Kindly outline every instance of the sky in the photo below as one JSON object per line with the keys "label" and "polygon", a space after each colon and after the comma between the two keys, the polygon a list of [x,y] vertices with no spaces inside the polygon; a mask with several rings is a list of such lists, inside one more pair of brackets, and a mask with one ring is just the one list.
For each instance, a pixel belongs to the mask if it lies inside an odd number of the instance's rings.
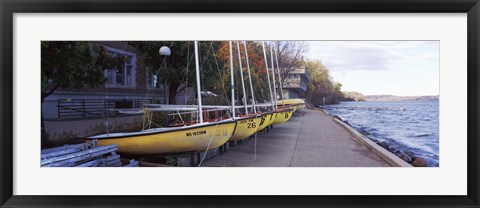
{"label": "sky", "polygon": [[339,81],[343,86],[341,91],[354,91],[359,92],[365,95],[377,95],[384,94],[405,96],[439,95],[439,53],[440,41],[308,41],[308,50],[305,54],[306,58],[319,60],[330,70],[330,75],[334,81]]}

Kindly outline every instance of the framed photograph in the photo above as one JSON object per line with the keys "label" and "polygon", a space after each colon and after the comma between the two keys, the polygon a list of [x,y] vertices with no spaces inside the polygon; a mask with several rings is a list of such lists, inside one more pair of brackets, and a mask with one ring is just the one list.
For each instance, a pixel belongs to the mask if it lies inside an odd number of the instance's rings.
{"label": "framed photograph", "polygon": [[363,206],[402,207],[479,207],[478,79],[480,5],[478,0],[360,1],[302,1],[262,0],[253,2],[197,0],[171,1],[41,1],[1,1],[2,20],[1,31],[1,154],[0,207],[137,207],[141,206],[156,207],[359,207]]}

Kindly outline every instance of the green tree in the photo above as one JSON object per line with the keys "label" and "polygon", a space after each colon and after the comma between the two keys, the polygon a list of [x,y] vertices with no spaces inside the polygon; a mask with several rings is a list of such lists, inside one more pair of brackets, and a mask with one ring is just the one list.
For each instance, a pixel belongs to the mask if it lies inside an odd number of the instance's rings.
{"label": "green tree", "polygon": [[[105,48],[98,46],[93,42],[79,41],[41,41],[41,102],[42,106],[46,98],[59,88],[73,88],[94,87],[103,84],[106,80],[104,76],[103,71],[123,64],[125,57],[113,57],[109,55]],[[41,130],[42,136],[42,145],[46,140],[46,133],[42,114]]]}
{"label": "green tree", "polygon": [[[128,43],[136,48],[142,58],[142,61],[149,73],[157,74],[161,81],[162,84],[166,77],[168,81],[168,103],[174,103],[176,95],[187,87],[191,87],[196,86],[195,61],[194,46],[194,41],[132,41]],[[216,79],[211,79],[211,77],[218,77],[217,71],[212,69],[218,68],[213,53],[219,49],[220,44],[219,42],[203,41],[199,43],[199,55],[201,87],[202,90],[210,90],[216,81],[219,81]],[[159,54],[159,49],[163,46],[168,46],[171,50],[171,55],[167,57],[161,57]],[[166,69],[162,64],[165,58],[166,64]]]}
{"label": "green tree", "polygon": [[345,96],[344,96],[342,91],[341,90],[342,86],[343,86],[340,82],[336,81],[334,84],[334,97],[333,99],[335,103],[337,103],[343,100],[344,100]]}
{"label": "green tree", "polygon": [[326,104],[339,103],[343,98],[343,94],[341,91],[342,84],[338,82],[333,82],[328,70],[325,65],[323,65],[321,61],[317,60],[305,60],[304,65],[310,77],[311,81],[307,85],[307,91],[304,95],[309,102],[315,104],[323,104],[323,98],[325,98]]}
{"label": "green tree", "polygon": [[341,101],[364,101],[366,100],[364,95],[361,93],[353,91],[345,91],[341,93],[344,95],[344,99]]}

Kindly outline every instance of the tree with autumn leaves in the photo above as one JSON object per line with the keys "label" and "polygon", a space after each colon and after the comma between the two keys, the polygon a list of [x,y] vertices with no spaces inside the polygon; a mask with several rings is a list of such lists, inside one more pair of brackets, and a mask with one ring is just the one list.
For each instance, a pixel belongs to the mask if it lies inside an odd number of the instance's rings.
{"label": "tree with autumn leaves", "polygon": [[[193,41],[166,41],[162,42],[144,41],[129,42],[129,44],[137,48],[144,64],[150,73],[157,74],[162,81],[166,75],[168,79],[169,99],[169,103],[173,103],[177,94],[182,92],[187,87],[195,87],[196,84],[194,58],[194,50]],[[214,104],[227,104],[231,102],[230,60],[229,41],[201,41],[199,44],[199,54],[201,87],[202,91],[210,91],[222,98],[220,103],[211,103]],[[264,102],[269,101],[268,87],[266,77],[266,71],[261,44],[258,42],[247,42],[247,49],[255,97],[258,102]],[[238,54],[236,41],[232,41],[234,63],[235,91],[235,95],[237,102],[243,98]],[[243,73],[247,99],[251,100],[251,90],[250,90],[243,42],[240,42],[240,49]],[[158,55],[158,49],[162,46],[169,46],[172,52],[171,56],[167,57],[167,70],[164,70],[162,64],[163,58]]]}
{"label": "tree with autumn leaves", "polygon": [[[93,87],[102,85],[106,80],[103,73],[104,69],[121,65],[125,61],[123,57],[111,57],[103,47],[99,46],[94,42],[80,41],[45,41],[41,43],[42,69],[41,77],[42,83],[42,102],[58,88],[74,88]],[[194,87],[196,83],[194,57],[195,57],[193,41],[129,41],[128,44],[136,48],[143,66],[152,74],[157,74],[160,80],[168,77],[169,103],[174,103],[176,95],[189,87]],[[274,47],[277,52],[278,66],[274,59],[275,68],[279,71],[280,77],[284,86],[288,85],[286,75],[295,68],[306,67],[312,81],[308,86],[308,91],[303,95],[310,103],[318,103],[318,97],[328,96],[333,103],[341,99],[341,83],[333,83],[328,74],[328,70],[318,61],[305,60],[304,54],[308,49],[306,42],[298,41],[274,41],[267,43],[267,65],[271,68],[271,56],[269,48]],[[220,104],[230,104],[230,54],[228,41],[201,41],[199,50],[200,56],[200,68],[201,90],[210,91],[222,98]],[[255,41],[248,41],[247,48],[255,97],[258,102],[268,102],[270,98],[268,84],[266,76],[267,71],[261,42]],[[235,87],[237,102],[243,98],[241,82],[245,82],[246,97],[250,101],[251,97],[243,42],[240,42],[240,58],[238,54],[236,41],[232,41],[233,45]],[[157,50],[162,46],[170,46],[172,53],[169,57],[160,57]],[[167,61],[167,69],[165,70],[162,65],[163,61]],[[239,70],[239,58],[242,62],[242,69]],[[244,74],[244,80],[241,80],[240,71]],[[277,76],[277,87],[280,82]]]}
{"label": "tree with autumn leaves", "polygon": [[[247,50],[254,94],[256,102],[266,102],[270,100],[266,76],[266,70],[263,56],[263,52],[260,43],[256,42],[247,42]],[[235,96],[237,101],[243,99],[243,92],[241,82],[244,82],[245,86],[246,96],[251,104],[251,92],[247,68],[247,64],[243,42],[239,42],[242,65],[242,70],[239,70],[240,68],[238,52],[236,41],[232,41],[232,47],[234,68]],[[224,71],[223,77],[224,83],[218,83],[216,87],[231,86],[230,60],[229,41],[223,41],[218,54],[220,59],[222,59]],[[242,72],[245,80],[241,80],[240,72]],[[229,93],[225,96],[231,95]]]}
{"label": "tree with autumn leaves", "polygon": [[[194,48],[193,41],[132,41],[127,43],[137,48],[143,64],[150,73],[157,74],[160,80],[168,78],[169,103],[173,104],[176,96],[188,87],[196,87],[196,83],[194,59]],[[332,80],[327,69],[319,60],[306,60],[303,55],[308,49],[308,43],[301,41],[274,41],[266,43],[267,65],[271,68],[271,62],[270,47],[274,47],[277,53],[279,67],[277,67],[277,59],[273,59],[276,72],[276,86],[279,87],[280,79],[283,86],[289,86],[287,75],[296,68],[305,67],[312,81],[307,84],[307,92],[302,95],[308,102],[316,104],[322,103],[322,98],[326,97],[327,103],[335,103],[342,100],[341,84]],[[201,87],[202,91],[210,91],[219,96],[214,103],[207,104],[229,105],[231,101],[230,60],[229,41],[200,41],[199,46],[199,54]],[[270,102],[270,95],[266,73],[267,73],[262,45],[260,41],[248,41],[247,48],[255,99],[258,103]],[[251,97],[243,42],[240,40],[240,50],[244,80],[241,81],[238,51],[236,41],[232,41],[235,84],[235,99],[238,104],[243,98],[243,92],[241,82],[245,83],[246,98],[251,104]],[[167,71],[162,66],[165,57],[159,57],[158,49],[163,46],[169,46],[172,52],[167,58]],[[274,75],[270,71],[270,76]]]}
{"label": "tree with autumn leaves", "polygon": [[[106,81],[102,72],[106,68],[112,68],[122,62],[122,57],[110,57],[104,49],[93,42],[71,41],[47,41],[42,43],[42,101],[58,88],[81,88],[87,86],[96,86],[101,85]],[[136,48],[143,64],[150,73],[157,74],[160,80],[168,79],[168,101],[173,104],[177,94],[189,87],[194,87],[196,83],[194,57],[194,50],[193,41],[129,41],[128,44]],[[333,83],[328,74],[328,70],[318,61],[305,60],[304,54],[308,49],[307,43],[302,41],[275,41],[267,43],[267,65],[271,68],[271,57],[269,48],[273,47],[277,53],[279,68],[275,59],[274,64],[277,71],[276,75],[276,86],[280,85],[279,78],[284,87],[288,85],[287,74],[296,68],[305,67],[313,81],[308,84],[308,89],[304,96],[309,102],[318,103],[318,97],[328,97],[333,103],[341,100],[341,83]],[[223,97],[221,104],[229,103],[231,98],[230,91],[230,54],[228,41],[201,41],[199,50],[202,90],[212,92]],[[270,98],[268,84],[266,77],[267,71],[261,42],[255,41],[248,41],[247,47],[254,91],[257,102],[268,102]],[[232,41],[233,45],[236,100],[243,100],[241,82],[245,83],[246,96],[249,101],[251,98],[251,91],[249,84],[243,42],[240,42],[240,58],[238,54],[236,41]],[[173,54],[167,57],[160,57],[157,50],[163,46],[169,46]],[[242,72],[244,76],[244,81],[240,77],[239,57],[242,62]],[[162,67],[163,61],[167,61],[167,70]]]}

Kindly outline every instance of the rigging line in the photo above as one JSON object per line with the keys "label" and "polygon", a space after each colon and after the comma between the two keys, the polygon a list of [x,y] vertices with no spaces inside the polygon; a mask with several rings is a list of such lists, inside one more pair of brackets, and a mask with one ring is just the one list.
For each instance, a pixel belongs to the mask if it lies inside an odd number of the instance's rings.
{"label": "rigging line", "polygon": [[[205,55],[204,57],[203,55],[203,59],[206,60],[208,56],[208,55],[213,48],[213,44],[211,44]],[[203,67],[206,62],[207,61],[205,61],[200,65],[200,69],[201,71]],[[201,83],[203,86],[205,82],[201,82]],[[205,88],[203,87],[201,88],[205,90]]]}
{"label": "rigging line", "polygon": [[[187,46],[187,59],[186,70],[184,74],[180,83],[184,83],[182,82],[186,79],[187,80],[186,85],[187,87],[188,85],[188,74],[189,66],[191,62],[192,61],[194,56],[193,55],[190,59],[189,57],[190,53],[189,52],[189,45],[190,41],[187,41],[188,45]],[[180,113],[178,113],[178,115],[183,122],[183,117],[182,119]],[[176,101],[176,95],[173,100],[173,103],[177,102]],[[173,45],[173,42],[172,42],[170,46]],[[185,100],[185,106],[186,104],[186,98]]]}
{"label": "rigging line", "polygon": [[273,83],[274,97],[275,109],[277,109],[277,97],[276,84],[275,71],[273,55],[273,47],[271,43],[269,44],[270,49],[271,65],[273,81],[271,82]]}
{"label": "rigging line", "polygon": [[189,62],[190,51],[189,49],[190,45],[190,41],[188,41],[187,44],[187,64],[186,77],[185,86],[184,101],[184,105],[188,104],[187,103],[187,99],[188,85],[188,77],[189,65],[188,60]]}
{"label": "rigging line", "polygon": [[253,88],[252,80],[251,76],[250,65],[248,56],[247,43],[246,41],[243,42],[244,46],[245,52],[244,51],[246,62],[247,67],[249,82],[250,86],[250,90],[252,98],[252,107],[255,114],[257,113],[256,107],[255,104],[256,104]]}
{"label": "rigging line", "polygon": [[265,49],[265,45],[264,41],[262,41],[262,45],[264,57],[266,70],[267,75],[268,83],[267,82],[269,89],[270,100],[272,107],[271,106],[272,110],[272,111],[277,110],[274,107],[274,102],[272,92],[270,81],[270,77],[268,67],[267,54]]}
{"label": "rigging line", "polygon": [[[166,60],[166,56],[165,55],[161,63],[159,68],[157,70],[155,74],[155,78],[156,76],[158,80],[158,77],[158,75],[163,65]],[[144,100],[146,100],[150,93],[151,89],[151,87],[148,87],[147,90],[147,92],[144,97]],[[158,81],[157,79],[157,83]]]}
{"label": "rigging line", "polygon": [[203,156],[200,162],[199,163],[198,167],[200,167],[205,158],[207,154],[209,149],[214,137],[215,137],[215,133],[219,123],[217,122],[213,131],[212,136],[205,151]]}
{"label": "rigging line", "polygon": [[[242,101],[240,94],[240,86],[237,84],[238,85],[234,85],[235,89],[235,93],[236,99],[234,99],[235,102],[237,98],[239,102],[239,105],[241,105],[241,99]],[[242,79],[237,77],[239,76],[238,74],[234,69],[233,71],[235,82],[236,83],[238,83],[237,80],[237,78],[240,82],[241,80]],[[236,112],[240,115],[242,114],[240,108],[236,108]],[[235,49],[233,50],[237,50],[238,46],[236,49],[235,44],[232,44]],[[237,65],[240,69],[239,63],[241,62],[239,62],[234,65]],[[235,57],[234,58],[235,60]],[[239,60],[239,57],[238,58]]]}
{"label": "rigging line", "polygon": [[257,155],[257,131],[254,135],[254,155],[253,159],[249,160],[245,160],[236,158],[228,157],[219,155],[215,149],[214,156],[219,158],[222,159],[227,159],[236,161],[247,162],[252,162],[256,161]]}
{"label": "rigging line", "polygon": [[194,41],[195,57],[195,64],[196,82],[197,99],[198,111],[198,119],[200,124],[203,123],[203,115],[201,89],[200,69],[199,62],[199,50],[198,41]]}
{"label": "rigging line", "polygon": [[245,82],[243,74],[242,60],[241,55],[241,51],[239,41],[236,41],[238,56],[240,77],[241,83],[242,84],[243,98],[241,99],[243,103],[245,110],[245,114],[248,114],[248,100],[247,96],[244,82]]}
{"label": "rigging line", "polygon": [[[188,57],[190,56],[189,47],[190,41],[187,41],[188,45],[187,46],[187,59],[186,70],[182,78],[181,82],[182,84],[185,79],[185,89],[184,87],[185,93],[185,97],[187,96],[188,90],[188,75],[190,64],[193,60],[194,56]],[[175,103],[176,101],[176,97],[175,97],[173,102]],[[185,99],[185,106],[187,102],[187,99]],[[192,54],[194,53],[193,51]],[[179,92],[178,90],[177,93]]]}
{"label": "rigging line", "polygon": [[[198,114],[199,122],[202,123],[203,121],[203,115],[204,114],[200,113],[202,107],[201,106],[201,102],[202,92],[201,92],[204,87],[202,87],[204,83],[201,78],[202,75],[200,71],[205,63],[206,62],[202,62],[202,63],[200,66],[199,64],[201,57],[197,56],[200,54],[201,50],[201,45],[197,42],[199,41],[195,41],[195,50],[196,72],[196,77],[197,83],[196,81],[197,93],[197,102],[200,101],[198,104],[199,111]],[[207,52],[203,58],[205,60],[209,52],[209,50],[207,50]]]}
{"label": "rigging line", "polygon": [[[194,57],[195,57],[194,52],[193,50],[192,54],[193,54],[190,58],[190,41],[188,41],[187,44],[187,66],[185,74],[185,86],[184,91],[185,89],[184,98],[184,105],[187,105],[188,95],[188,76],[190,64]],[[185,126],[185,122],[181,116],[179,112],[178,113],[180,118],[184,124]],[[183,83],[183,78],[182,81]],[[176,101],[176,98],[175,99]]]}
{"label": "rigging line", "polygon": [[234,73],[233,67],[234,67],[232,47],[232,41],[229,41],[230,66],[230,76],[231,80],[230,84],[231,92],[231,108],[232,118],[235,119],[235,95],[234,80],[234,76],[233,71]]}
{"label": "rigging line", "polygon": [[[237,74],[235,70],[235,68],[232,72],[235,80],[235,84],[237,84],[232,86],[235,88],[235,95],[233,99],[233,102],[235,102],[238,100],[236,99],[240,100],[239,93],[240,90],[238,89],[237,78]],[[238,113],[239,111],[239,109],[235,108],[235,112]],[[233,45],[232,43],[233,47],[235,47],[234,44]],[[236,65],[235,63],[234,66]],[[233,50],[235,50],[234,48]],[[236,104],[238,103],[234,103]],[[235,57],[234,58],[235,60]]]}
{"label": "rigging line", "polygon": [[[206,54],[205,54],[204,58],[205,60],[210,52],[211,51],[213,50],[213,42],[212,40],[209,48],[210,49],[208,49]],[[199,67],[202,68],[203,68],[203,65],[207,62],[203,62],[201,66]]]}
{"label": "rigging line", "polygon": [[279,63],[277,54],[277,50],[279,46],[278,42],[277,45],[276,43],[277,47],[274,48],[275,60],[276,58],[277,71],[279,83],[280,95],[281,100],[285,99],[283,97],[283,84],[282,77],[280,71]]}
{"label": "rigging line", "polygon": [[224,79],[224,75],[221,74],[219,65],[217,60],[216,55],[214,51],[212,51],[213,53],[215,62],[217,67],[217,71],[221,80],[222,85],[221,85],[225,94],[224,99],[228,100],[227,101],[227,103],[230,103],[230,101],[227,95],[227,91],[226,91]]}
{"label": "rigging line", "polygon": [[177,111],[179,117],[183,124],[185,125],[185,122],[182,117],[180,113],[180,111]]}
{"label": "rigging line", "polygon": [[[187,53],[187,60],[186,71],[183,76],[180,83],[184,83],[183,82],[185,79],[187,84],[184,86],[188,86],[188,72],[190,64],[193,59],[194,56],[193,55],[190,59],[189,57],[190,53],[189,55],[189,45],[190,41],[188,41],[187,50],[188,50]],[[176,96],[173,101],[174,104],[176,101]],[[186,99],[185,101],[185,106],[186,104]],[[177,92],[178,94],[178,91]]]}
{"label": "rigging line", "polygon": [[[162,67],[166,60],[167,56],[164,56],[164,57],[160,65],[155,74],[156,79],[157,77],[157,83],[158,81],[158,74],[160,71]],[[145,95],[143,100],[145,101],[150,94],[151,88],[149,87],[147,87],[147,93]],[[174,42],[172,41],[170,44],[169,48],[171,48]],[[150,124],[151,124],[151,120],[152,120],[153,115],[152,113],[150,120]],[[166,72],[165,75],[166,76],[167,76]],[[164,88],[164,92],[165,94],[165,90]],[[145,119],[145,114],[144,117]],[[165,70],[167,70],[166,68]]]}
{"label": "rigging line", "polygon": [[[167,56],[164,56],[164,58],[161,63],[159,68],[157,70],[155,74],[155,75],[158,79],[158,75],[163,65],[166,60]],[[145,101],[146,99],[149,95],[151,90],[151,88],[147,87],[147,92],[144,98]],[[175,41],[172,41],[169,47],[170,48],[171,48],[174,42]],[[167,74],[166,75],[167,77]]]}

